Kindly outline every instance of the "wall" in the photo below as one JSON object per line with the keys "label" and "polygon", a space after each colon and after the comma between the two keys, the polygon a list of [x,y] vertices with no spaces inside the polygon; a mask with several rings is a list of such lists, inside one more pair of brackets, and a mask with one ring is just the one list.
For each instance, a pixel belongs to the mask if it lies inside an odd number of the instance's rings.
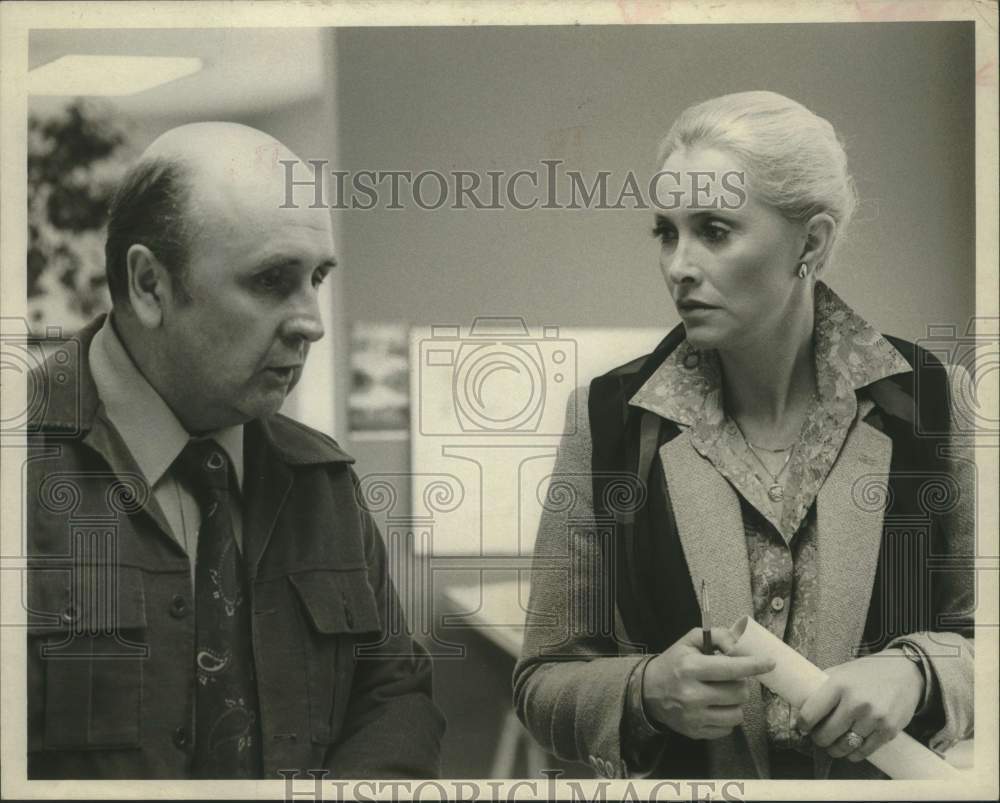
{"label": "wall", "polygon": [[[787,94],[829,119],[844,139],[862,202],[851,236],[828,280],[854,307],[886,332],[913,339],[922,336],[930,323],[965,323],[974,309],[973,68],[971,23],[908,23],[902,24],[488,28],[344,28],[334,32],[341,170],[513,170],[537,168],[540,159],[557,158],[590,176],[607,169],[620,182],[629,170],[651,175],[656,144],[676,115],[691,102],[729,92],[763,87]],[[342,212],[344,291],[350,320],[469,324],[476,315],[522,315],[530,324],[672,326],[677,320],[657,270],[657,245],[649,235],[651,213],[637,210],[429,211],[410,209]],[[350,443],[362,470],[405,471],[408,466],[405,443]]]}

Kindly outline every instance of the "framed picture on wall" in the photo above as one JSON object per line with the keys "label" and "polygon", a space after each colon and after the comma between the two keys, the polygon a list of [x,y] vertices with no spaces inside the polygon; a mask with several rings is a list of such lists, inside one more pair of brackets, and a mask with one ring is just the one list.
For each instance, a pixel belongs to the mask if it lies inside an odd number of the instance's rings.
{"label": "framed picture on wall", "polygon": [[408,333],[405,324],[390,323],[356,322],[351,328],[350,341],[351,381],[348,403],[350,432],[353,439],[403,440],[409,436],[409,384]]}

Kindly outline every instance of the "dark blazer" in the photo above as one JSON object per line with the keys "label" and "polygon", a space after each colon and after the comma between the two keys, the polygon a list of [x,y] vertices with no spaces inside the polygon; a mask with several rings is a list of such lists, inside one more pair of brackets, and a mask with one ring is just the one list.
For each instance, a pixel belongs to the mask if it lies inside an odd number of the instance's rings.
{"label": "dark blazer", "polygon": [[[88,368],[87,353],[97,320],[32,375],[33,410],[25,475],[28,570],[28,778],[188,778],[195,680],[193,593],[188,557],[170,534],[164,517],[121,438],[105,416]],[[352,460],[332,439],[278,414],[245,426],[244,545],[252,595],[254,656],[259,691],[264,777],[276,779],[278,770],[326,769],[339,778],[436,777],[444,720],[431,698],[431,663],[424,650],[404,631],[390,632],[386,626],[399,604],[387,570],[384,544],[370,516],[358,505]]]}
{"label": "dark blazer", "polygon": [[[639,768],[658,777],[769,777],[769,761],[760,688],[754,683],[743,726],[728,737],[710,742],[689,740],[676,734],[664,738],[655,767],[629,768],[621,730],[628,680],[647,654],[660,652],[701,621],[692,578],[705,579],[712,589],[713,621],[724,626],[753,613],[744,529],[737,493],[695,449],[686,431],[654,413],[627,403],[684,338],[679,327],[653,353],[598,378],[569,405],[588,414],[567,424],[539,533],[524,648],[513,679],[516,711],[538,740],[563,758],[590,763],[601,775],[623,778]],[[924,641],[941,689],[942,701],[930,740],[936,748],[970,735],[972,727],[972,665],[971,636],[974,544],[971,463],[965,460],[938,461],[939,446],[950,443],[948,376],[905,341],[891,340],[912,366],[931,365],[933,369],[884,380],[869,390],[876,407],[852,428],[816,500],[822,615],[817,622],[815,662],[823,669],[885,647],[897,635]],[[832,760],[818,750],[815,777],[879,777],[873,766]],[[925,580],[933,593],[906,598]]]}

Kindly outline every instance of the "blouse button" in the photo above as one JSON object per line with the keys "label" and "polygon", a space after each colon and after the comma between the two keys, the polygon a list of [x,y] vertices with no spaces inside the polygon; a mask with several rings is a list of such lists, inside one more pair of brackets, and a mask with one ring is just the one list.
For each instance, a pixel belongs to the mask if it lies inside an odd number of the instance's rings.
{"label": "blouse button", "polygon": [[781,597],[775,596],[771,601],[771,608],[776,612],[780,612],[784,609],[785,605],[785,600]]}
{"label": "blouse button", "polygon": [[699,352],[689,352],[683,359],[683,366],[691,371],[699,366],[701,359]]}

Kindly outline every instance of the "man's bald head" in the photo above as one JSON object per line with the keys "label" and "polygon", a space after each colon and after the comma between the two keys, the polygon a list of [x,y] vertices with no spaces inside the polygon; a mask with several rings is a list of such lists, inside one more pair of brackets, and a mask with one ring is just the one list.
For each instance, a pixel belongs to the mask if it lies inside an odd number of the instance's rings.
{"label": "man's bald head", "polygon": [[184,125],[167,131],[151,144],[125,176],[110,205],[106,253],[107,282],[114,304],[129,304],[127,254],[135,243],[146,246],[170,273],[180,299],[185,298],[184,273],[193,241],[210,227],[214,236],[224,236],[229,224],[275,209],[283,199],[284,173],[279,160],[298,159],[286,146],[266,133],[235,123],[206,122]]}
{"label": "man's bald head", "polygon": [[301,375],[311,344],[324,335],[319,289],[336,262],[331,220],[328,209],[284,206],[285,170],[280,161],[297,158],[284,145],[260,131],[233,124],[203,123],[174,128],[152,143],[129,173],[112,203],[107,245],[109,282],[116,303],[115,322],[132,359],[189,432],[206,432],[276,413]]}

